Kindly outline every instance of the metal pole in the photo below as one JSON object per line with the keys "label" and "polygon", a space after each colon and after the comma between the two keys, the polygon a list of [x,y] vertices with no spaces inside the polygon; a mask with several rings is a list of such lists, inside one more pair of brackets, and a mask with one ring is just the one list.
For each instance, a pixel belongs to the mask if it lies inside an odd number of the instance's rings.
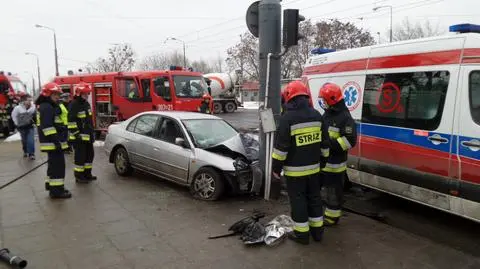
{"label": "metal pole", "polygon": [[59,76],[58,62],[57,45],[56,38],[56,34],[54,30],[53,29],[54,39],[54,48],[55,60],[56,76]]}
{"label": "metal pole", "polygon": [[184,67],[187,68],[186,61],[186,53],[185,42],[183,41],[182,40],[183,44],[183,56],[184,60],[183,58],[184,63]]}
{"label": "metal pole", "polygon": [[[39,60],[39,57],[37,55],[37,67],[38,83],[38,89],[40,92],[41,86],[40,70]],[[33,90],[34,92],[35,95],[35,90]]]}
{"label": "metal pole", "polygon": [[393,8],[394,7],[390,6],[390,43],[392,43],[393,39]]}
{"label": "metal pole", "polygon": [[[267,96],[268,100],[263,104],[264,108],[266,104],[271,108],[276,120],[280,114],[280,58],[274,55],[279,55],[281,51],[281,7],[280,0],[261,0],[259,4],[259,55],[260,61],[259,65],[260,93],[259,99],[262,103]],[[260,123],[260,167],[266,168],[267,158],[271,158],[267,152],[267,145],[266,136]],[[271,58],[268,82],[268,88],[266,87],[267,75],[268,53],[274,54]],[[269,177],[265,174],[269,171],[264,171],[265,180]]]}

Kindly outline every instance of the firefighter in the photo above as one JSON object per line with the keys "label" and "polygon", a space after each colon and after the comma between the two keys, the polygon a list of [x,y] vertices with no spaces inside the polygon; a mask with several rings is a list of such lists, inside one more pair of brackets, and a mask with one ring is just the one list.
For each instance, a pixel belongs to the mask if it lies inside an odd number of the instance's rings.
{"label": "firefighter", "polygon": [[291,206],[291,216],[295,224],[293,233],[289,234],[289,238],[298,243],[309,244],[310,232],[315,241],[321,241],[323,233],[323,210],[320,192],[320,171],[322,166],[320,152],[328,151],[328,135],[323,126],[323,120],[321,114],[310,106],[308,90],[302,82],[295,81],[288,84],[284,94],[286,110],[279,120],[279,127],[272,156],[272,173],[274,179],[279,180],[282,167],[287,183],[287,190]]}
{"label": "firefighter", "polygon": [[92,175],[92,164],[94,157],[94,149],[93,145],[94,141],[94,131],[91,107],[88,101],[88,97],[92,90],[90,85],[81,81],[79,84],[74,87],[75,97],[71,104],[69,113],[68,114],[68,128],[70,132],[69,140],[73,141],[74,147],[74,174],[77,183],[87,183],[98,178]]}
{"label": "firefighter", "polygon": [[323,178],[323,183],[326,191],[325,204],[326,202],[325,215],[325,222],[326,226],[337,225],[342,213],[341,209],[343,202],[343,186],[346,174],[347,164],[348,150],[355,146],[356,142],[356,124],[344,102],[342,91],[338,85],[331,83],[326,83],[321,88],[319,92],[319,105],[325,110],[324,117],[324,123],[328,129],[330,149],[326,164],[322,170]]}
{"label": "firefighter", "polygon": [[38,133],[40,144],[40,151],[48,153],[48,157],[47,180],[45,186],[49,191],[51,199],[59,198],[64,199],[72,197],[71,192],[64,188],[65,168],[65,160],[63,150],[67,148],[67,143],[61,139],[60,134],[62,128],[58,106],[58,100],[62,92],[59,86],[55,83],[48,83],[42,87],[42,91],[36,102],[38,109],[37,126],[39,126]]}
{"label": "firefighter", "polygon": [[[64,127],[62,133],[62,138],[66,141],[68,141],[68,109],[69,105],[70,93],[62,93],[60,97],[59,107],[61,112],[60,117],[62,121]],[[65,151],[66,154],[70,154],[72,151],[71,144],[69,141],[68,146],[68,147]]]}
{"label": "firefighter", "polygon": [[210,99],[211,99],[209,95],[208,94],[204,94],[203,97],[203,99],[200,105],[197,110],[201,113],[211,114],[210,107]]}

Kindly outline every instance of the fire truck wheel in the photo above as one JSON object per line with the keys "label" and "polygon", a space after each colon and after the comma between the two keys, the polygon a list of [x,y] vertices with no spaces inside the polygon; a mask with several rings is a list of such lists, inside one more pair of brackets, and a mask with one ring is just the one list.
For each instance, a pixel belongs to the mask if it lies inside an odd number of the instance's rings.
{"label": "fire truck wheel", "polygon": [[114,163],[115,169],[118,175],[123,176],[128,176],[132,174],[133,170],[129,161],[128,154],[126,150],[122,147],[119,147],[119,148],[115,150],[114,157]]}
{"label": "fire truck wheel", "polygon": [[206,167],[202,168],[196,173],[190,186],[190,190],[193,196],[198,199],[208,201],[212,201],[217,200],[221,197],[224,192],[225,188],[225,184],[224,180],[220,174],[213,168]]}
{"label": "fire truck wheel", "polygon": [[233,102],[229,102],[225,104],[224,111],[227,113],[232,113],[236,110],[236,106]]}
{"label": "fire truck wheel", "polygon": [[215,114],[218,114],[222,112],[222,104],[217,102],[214,102],[213,109]]}

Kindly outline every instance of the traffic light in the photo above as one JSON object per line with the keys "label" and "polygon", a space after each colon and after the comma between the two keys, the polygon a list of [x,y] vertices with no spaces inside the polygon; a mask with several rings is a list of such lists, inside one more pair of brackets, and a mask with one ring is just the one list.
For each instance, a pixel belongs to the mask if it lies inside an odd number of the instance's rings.
{"label": "traffic light", "polygon": [[285,9],[283,16],[283,46],[286,48],[297,45],[299,39],[304,38],[299,33],[299,23],[305,20],[305,17],[299,14],[299,9]]}

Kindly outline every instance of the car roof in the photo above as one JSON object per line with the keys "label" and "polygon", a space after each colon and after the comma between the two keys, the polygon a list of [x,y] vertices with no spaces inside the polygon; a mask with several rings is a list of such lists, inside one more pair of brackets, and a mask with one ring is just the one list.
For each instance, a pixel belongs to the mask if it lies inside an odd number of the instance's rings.
{"label": "car roof", "polygon": [[217,120],[222,118],[208,114],[192,112],[174,111],[148,111],[150,112],[145,112],[141,114],[155,114],[159,115],[173,118],[179,120],[183,120],[202,119],[208,119],[213,120],[213,119]]}

